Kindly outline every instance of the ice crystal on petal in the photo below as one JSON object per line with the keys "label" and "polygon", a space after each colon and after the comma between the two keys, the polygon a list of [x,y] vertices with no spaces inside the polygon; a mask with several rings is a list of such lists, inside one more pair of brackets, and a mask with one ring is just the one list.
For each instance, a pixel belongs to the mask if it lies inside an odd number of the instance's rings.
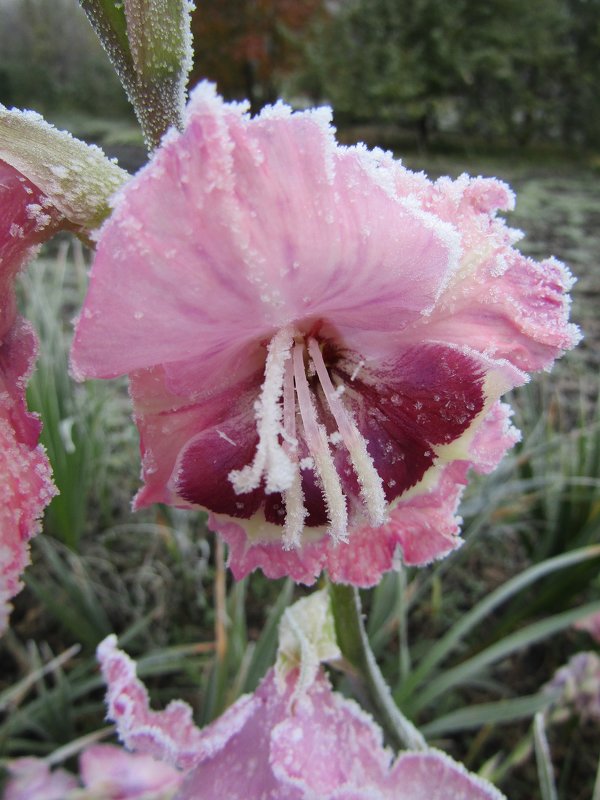
{"label": "ice crystal on petal", "polygon": [[[450,797],[466,800],[501,800],[502,796],[496,789],[439,751],[401,753],[396,759],[383,745],[383,733],[370,717],[353,702],[334,692],[322,668],[318,667],[302,678],[297,669],[287,673],[282,682],[271,669],[252,696],[241,698],[220,717],[201,731],[197,729],[191,738],[187,732],[173,748],[162,748],[163,733],[170,730],[169,737],[174,744],[176,737],[169,705],[163,712],[150,712],[152,724],[148,724],[147,692],[135,677],[134,668],[128,657],[115,648],[114,637],[102,644],[99,652],[108,689],[109,718],[115,719],[120,736],[137,750],[180,763],[186,773],[176,800],[198,800],[262,798],[266,800],[351,800],[445,800]],[[304,607],[301,616],[315,612]]]}
{"label": "ice crystal on petal", "polygon": [[43,204],[43,197],[40,191],[10,166],[0,160],[0,635],[4,631],[11,608],[10,601],[22,586],[20,576],[29,561],[29,540],[39,531],[39,521],[44,509],[56,491],[51,479],[51,470],[44,450],[38,443],[41,426],[37,416],[28,412],[25,401],[25,390],[37,352],[37,339],[30,325],[17,315],[13,281],[24,263],[35,251],[35,245],[55,230],[58,224],[58,215],[54,209],[49,210],[50,224],[41,230],[36,215],[30,212],[31,203],[40,208]]}
{"label": "ice crystal on petal", "polygon": [[281,103],[251,119],[244,105],[225,103],[208,83],[193,91],[182,133],[170,132],[150,162],[120,194],[114,215],[102,228],[89,291],[75,335],[72,363],[76,377],[111,377],[128,372],[142,444],[144,486],[135,500],[138,507],[157,501],[211,511],[210,522],[230,545],[230,566],[238,577],[259,566],[271,577],[286,575],[310,584],[324,568],[339,581],[369,586],[394,565],[398,550],[407,563],[420,564],[445,555],[461,543],[456,508],[470,468],[488,473],[518,437],[499,398],[577,343],[579,330],[568,322],[570,273],[553,258],[537,264],[512,247],[518,237],[496,213],[513,207],[514,195],[500,180],[467,177],[431,181],[406,169],[388,153],[337,145],[328,111],[293,112]]}

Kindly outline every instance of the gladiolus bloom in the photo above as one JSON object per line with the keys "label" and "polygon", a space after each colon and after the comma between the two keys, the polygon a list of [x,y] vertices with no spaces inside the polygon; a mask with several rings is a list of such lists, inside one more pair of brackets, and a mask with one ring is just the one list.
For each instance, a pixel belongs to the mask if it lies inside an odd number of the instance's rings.
{"label": "gladiolus bloom", "polygon": [[13,283],[18,271],[33,253],[36,245],[56,229],[58,216],[43,194],[13,168],[0,160],[0,634],[4,631],[10,609],[10,600],[21,588],[20,575],[29,561],[28,541],[39,529],[39,518],[56,491],[51,479],[51,470],[44,450],[38,443],[41,425],[37,416],[28,412],[25,403],[25,389],[37,352],[37,339],[30,325],[17,314]]}
{"label": "gladiolus bloom", "polygon": [[2,800],[172,800],[183,780],[183,773],[146,755],[128,752],[114,745],[99,744],[90,746],[81,753],[79,760],[81,785],[75,776],[61,769],[51,770],[47,761],[36,758],[21,758],[8,763],[8,770],[11,777],[5,789]]}
{"label": "gladiolus bloom", "polygon": [[150,710],[147,692],[136,676],[134,663],[116,647],[116,639],[113,635],[100,644],[98,655],[107,686],[108,717],[116,722],[118,733],[126,746],[173,764],[187,773],[176,800],[198,800],[263,798],[267,800],[386,800],[440,800],[453,797],[468,800],[503,800],[500,792],[439,751],[403,752],[394,760],[390,751],[383,747],[381,729],[356,704],[333,691],[322,668],[318,668],[310,684],[295,692],[298,670],[291,672],[282,688],[271,669],[254,694],[243,696],[219,718],[202,730],[192,725],[190,708],[181,702],[172,702],[162,713]]}
{"label": "gladiolus bloom", "polygon": [[250,119],[242,105],[226,104],[204,83],[192,95],[183,132],[170,131],[149,164],[119,193],[114,213],[101,231],[89,292],[76,331],[72,363],[75,376],[109,378],[128,372],[141,439],[145,485],[135,500],[138,507],[157,502],[210,510],[210,523],[230,543],[230,566],[238,577],[259,566],[272,578],[286,574],[309,584],[325,568],[335,580],[368,586],[391,568],[398,547],[407,563],[425,563],[450,551],[460,542],[455,511],[469,466],[489,472],[517,437],[499,396],[527,380],[527,371],[544,368],[579,339],[577,329],[567,323],[569,272],[555,260],[535,263],[512,248],[517,236],[494,213],[512,208],[512,192],[500,181],[466,177],[432,183],[423,175],[409,172],[389,154],[336,144],[327,109],[295,113],[281,103]]}

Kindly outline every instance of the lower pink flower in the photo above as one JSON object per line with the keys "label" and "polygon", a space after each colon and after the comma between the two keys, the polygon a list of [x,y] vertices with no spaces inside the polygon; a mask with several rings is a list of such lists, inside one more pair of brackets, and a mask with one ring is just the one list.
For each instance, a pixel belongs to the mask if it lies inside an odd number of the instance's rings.
{"label": "lower pink flower", "polygon": [[372,719],[353,702],[334,692],[321,667],[310,685],[295,693],[297,672],[290,673],[283,688],[277,684],[274,671],[270,670],[254,694],[242,697],[216,721],[201,730],[191,725],[191,709],[180,703],[172,704],[161,713],[150,710],[146,690],[137,678],[133,662],[116,647],[116,637],[110,637],[99,646],[98,654],[108,691],[108,717],[116,722],[119,735],[125,744],[183,768],[186,776],[176,800],[258,800],[444,800],[460,797],[464,800],[501,800],[502,795],[488,783],[469,773],[460,765],[439,751],[405,752],[395,758],[383,745],[382,733]]}
{"label": "lower pink flower", "polygon": [[42,759],[27,757],[14,760],[8,763],[7,768],[10,776],[3,793],[3,800],[65,800],[71,791],[77,788],[79,784],[75,776],[61,769],[52,771],[47,763]]}
{"label": "lower pink flower", "polygon": [[13,281],[22,265],[33,253],[37,244],[57,228],[58,216],[38,190],[13,168],[0,161],[0,634],[4,631],[11,606],[9,601],[21,588],[20,575],[29,561],[28,542],[39,529],[39,521],[44,509],[56,491],[51,479],[51,470],[44,450],[38,443],[41,426],[39,419],[26,410],[25,389],[37,352],[37,339],[30,325],[17,314]]}
{"label": "lower pink flower", "polygon": [[62,769],[51,770],[47,762],[37,758],[16,759],[8,764],[9,780],[3,795],[4,800],[172,800],[183,781],[183,774],[169,765],[156,761],[148,755],[128,752],[114,745],[98,744],[89,747],[82,752],[79,759],[80,779]]}

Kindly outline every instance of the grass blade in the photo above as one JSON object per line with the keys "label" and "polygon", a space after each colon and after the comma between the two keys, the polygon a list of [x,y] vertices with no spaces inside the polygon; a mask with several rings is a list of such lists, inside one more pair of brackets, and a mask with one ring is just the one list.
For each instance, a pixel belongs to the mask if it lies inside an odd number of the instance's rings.
{"label": "grass blade", "polygon": [[543,713],[539,712],[535,715],[534,722],[534,743],[539,782],[542,800],[558,800],[558,796],[554,779],[554,773],[548,741],[546,736]]}
{"label": "grass blade", "polygon": [[508,724],[521,719],[531,717],[548,706],[552,699],[552,695],[548,693],[537,693],[537,694],[475,705],[459,709],[434,720],[420,728],[422,732],[428,739],[447,735],[455,732],[473,729],[478,729],[486,725],[495,725]]}
{"label": "grass blade", "polygon": [[472,609],[443,637],[433,646],[396,692],[395,699],[400,704],[414,694],[414,690],[431,672],[435,667],[447,657],[462,640],[479,622],[486,619],[493,610],[534,582],[552,573],[578,563],[600,557],[600,545],[583,548],[549,559],[526,570],[505,583]]}
{"label": "grass blade", "polygon": [[446,671],[430,683],[428,687],[415,698],[414,704],[410,704],[409,711],[413,714],[430,704],[446,691],[466,682],[487,666],[507,657],[513,653],[557,633],[573,624],[576,620],[600,611],[600,601],[596,601],[534,623],[497,642],[471,658],[455,667]]}

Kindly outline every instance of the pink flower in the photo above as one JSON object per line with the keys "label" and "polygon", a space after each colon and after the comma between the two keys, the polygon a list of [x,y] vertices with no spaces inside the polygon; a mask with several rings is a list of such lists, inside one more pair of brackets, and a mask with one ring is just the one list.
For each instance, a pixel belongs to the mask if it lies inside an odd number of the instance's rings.
{"label": "pink flower", "polygon": [[527,371],[548,367],[559,353],[578,342],[578,330],[567,322],[569,271],[553,259],[537,264],[511,247],[517,237],[494,213],[512,207],[513,196],[505,184],[484,178],[430,181],[403,168],[389,153],[336,145],[327,109],[295,113],[281,103],[250,119],[244,106],[225,104],[206,83],[193,92],[183,133],[169,133],[151,161],[118,195],[115,212],[101,232],[88,296],[76,330],[72,364],[75,376],[108,378],[128,372],[141,440],[145,485],[135,500],[138,507],[157,502],[209,509],[210,523],[230,543],[230,564],[237,578],[260,566],[271,578],[286,574],[310,584],[324,568],[337,580],[368,586],[392,567],[397,548],[409,564],[426,563],[460,544],[455,510],[470,466],[489,472],[517,437],[498,398],[527,379]]}
{"label": "pink flower", "polygon": [[60,769],[51,771],[47,763],[42,759],[29,757],[12,760],[8,765],[9,778],[3,794],[3,800],[65,800],[71,790],[78,786],[78,781],[72,774]]}
{"label": "pink flower", "polygon": [[155,761],[152,757],[139,753],[129,753],[116,745],[92,745],[82,752],[80,758],[80,777],[83,788],[75,776],[61,769],[51,770],[47,762],[37,758],[21,758],[8,763],[10,777],[3,796],[4,800],[94,800],[172,800],[183,780],[183,774],[165,763]]}
{"label": "pink flower", "polygon": [[439,800],[457,796],[468,800],[501,800],[502,795],[488,783],[467,772],[463,767],[439,751],[406,752],[394,759],[382,742],[382,733],[370,717],[353,702],[333,692],[324,671],[320,667],[311,684],[299,694],[294,691],[297,672],[290,673],[283,689],[279,689],[274,671],[270,670],[254,694],[242,697],[218,719],[202,731],[191,726],[191,710],[181,703],[171,704],[162,712],[150,711],[146,690],[136,677],[134,663],[116,648],[116,637],[110,637],[101,644],[98,653],[108,690],[108,716],[116,722],[119,734],[125,744],[185,769],[187,774],[176,800],[211,800],[222,797],[228,800],[246,800],[259,797],[268,800]]}
{"label": "pink flower", "polygon": [[549,711],[552,720],[563,721],[575,715],[579,716],[582,720],[594,720],[600,723],[600,656],[593,652],[580,652],[572,656],[566,664],[557,670],[552,678],[544,687],[545,692],[556,694]]}
{"label": "pink flower", "polygon": [[130,753],[115,745],[95,745],[84,750],[80,758],[80,774],[84,787],[88,790],[83,797],[97,797],[103,800],[171,800],[175,795],[183,779],[182,773],[167,764],[157,761],[150,756],[140,753]]}
{"label": "pink flower", "polygon": [[576,629],[588,632],[593,639],[600,644],[600,612],[588,616],[576,622],[574,625]]}
{"label": "pink flower", "polygon": [[39,529],[39,521],[44,509],[56,491],[51,479],[51,470],[44,450],[38,443],[41,425],[38,418],[26,410],[25,387],[32,370],[37,350],[37,339],[30,325],[17,314],[14,290],[15,277],[26,260],[31,257],[38,243],[57,229],[58,215],[38,189],[10,166],[0,160],[0,634],[4,631],[10,609],[10,600],[21,588],[20,575],[29,561],[28,542]]}

